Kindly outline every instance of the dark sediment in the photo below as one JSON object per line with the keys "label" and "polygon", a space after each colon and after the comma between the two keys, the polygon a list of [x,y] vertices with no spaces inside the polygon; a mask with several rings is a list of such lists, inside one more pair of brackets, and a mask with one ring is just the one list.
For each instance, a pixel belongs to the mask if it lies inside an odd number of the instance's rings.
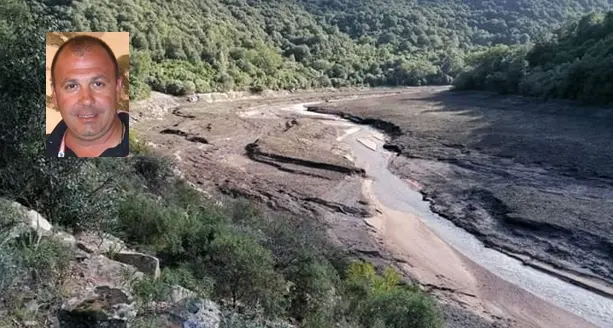
{"label": "dark sediment", "polygon": [[385,148],[400,155],[391,162],[390,169],[401,177],[416,180],[425,186],[421,191],[425,199],[431,202],[431,209],[477,237],[490,247],[525,255],[582,276],[600,279],[605,285],[613,283],[613,194],[613,110],[609,108],[587,108],[568,103],[550,103],[519,97],[503,97],[481,93],[460,94],[447,92],[435,94],[427,91],[411,95],[310,106],[311,111],[337,115],[358,123],[376,127],[391,137]]}

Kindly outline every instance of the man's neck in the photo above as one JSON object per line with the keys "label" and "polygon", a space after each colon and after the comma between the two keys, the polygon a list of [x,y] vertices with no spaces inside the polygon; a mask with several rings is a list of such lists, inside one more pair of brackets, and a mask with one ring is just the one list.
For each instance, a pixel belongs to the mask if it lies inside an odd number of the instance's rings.
{"label": "man's neck", "polygon": [[123,124],[117,115],[113,123],[113,125],[107,133],[99,138],[94,140],[83,140],[76,137],[67,130],[65,142],[67,147],[71,149],[78,157],[97,157],[102,154],[105,150],[116,146],[122,142],[122,134]]}

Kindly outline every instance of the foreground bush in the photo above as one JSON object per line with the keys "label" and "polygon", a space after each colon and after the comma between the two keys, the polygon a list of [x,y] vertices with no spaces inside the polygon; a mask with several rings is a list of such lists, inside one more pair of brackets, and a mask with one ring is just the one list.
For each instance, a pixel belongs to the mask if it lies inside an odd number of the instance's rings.
{"label": "foreground bush", "polygon": [[379,327],[402,328],[407,327],[428,328],[443,327],[441,314],[433,300],[413,286],[401,285],[401,277],[398,272],[391,268],[386,269],[382,275],[377,274],[374,267],[370,263],[355,262],[348,268],[347,277],[345,282],[349,304],[350,311],[356,313],[359,321],[364,327]]}

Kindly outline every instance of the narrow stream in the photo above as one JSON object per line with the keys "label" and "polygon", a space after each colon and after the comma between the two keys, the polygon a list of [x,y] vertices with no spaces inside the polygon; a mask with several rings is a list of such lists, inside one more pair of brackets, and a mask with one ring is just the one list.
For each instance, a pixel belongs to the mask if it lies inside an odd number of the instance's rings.
{"label": "narrow stream", "polygon": [[[393,154],[383,149],[384,141],[372,138],[373,134],[380,133],[373,128],[361,125],[359,130],[354,129],[359,125],[347,125],[348,132],[343,141],[350,145],[357,165],[364,168],[369,176],[373,178],[373,190],[376,196],[385,206],[395,210],[414,214],[419,216],[427,226],[441,238],[461,253],[479,265],[503,279],[528,291],[533,294],[585,319],[603,328],[613,328],[613,300],[594,293],[522,264],[521,262],[495,250],[486,247],[474,236],[431,211],[428,202],[422,200],[422,194],[410,188],[406,182],[391,173],[388,169],[388,163]],[[293,111],[299,111],[304,115],[325,117],[331,120],[340,121],[336,116],[306,112],[302,103],[284,110]],[[373,151],[356,140],[359,138],[367,139],[376,144],[377,151]]]}

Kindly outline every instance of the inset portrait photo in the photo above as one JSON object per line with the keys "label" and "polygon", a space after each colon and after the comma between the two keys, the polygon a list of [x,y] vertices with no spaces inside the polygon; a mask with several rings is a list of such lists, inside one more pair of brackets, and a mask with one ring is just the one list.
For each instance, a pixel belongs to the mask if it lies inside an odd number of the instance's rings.
{"label": "inset portrait photo", "polygon": [[46,157],[128,157],[129,150],[129,32],[48,32],[46,36],[46,85],[47,97],[46,120]]}

